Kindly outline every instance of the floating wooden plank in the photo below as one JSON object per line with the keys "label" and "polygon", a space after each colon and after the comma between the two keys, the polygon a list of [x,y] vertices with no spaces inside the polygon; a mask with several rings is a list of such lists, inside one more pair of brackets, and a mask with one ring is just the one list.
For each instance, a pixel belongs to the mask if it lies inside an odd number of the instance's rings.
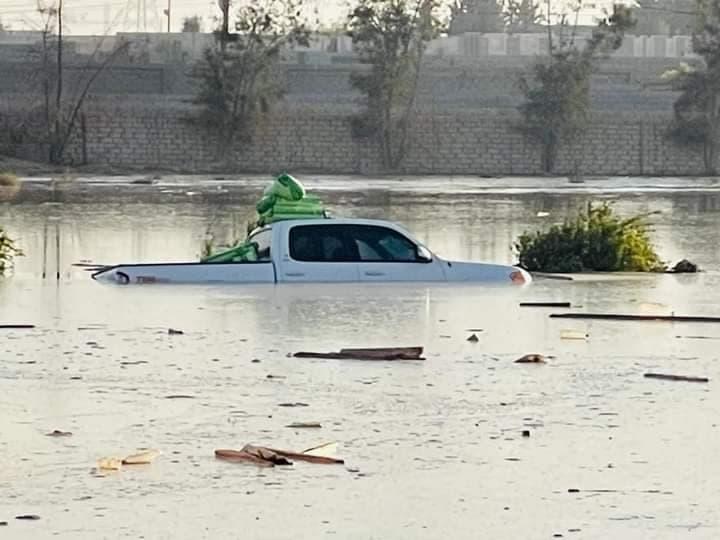
{"label": "floating wooden plank", "polygon": [[613,314],[581,313],[554,313],[549,315],[550,318],[578,319],[597,320],[624,321],[646,321],[669,322],[686,322],[709,323],[720,323],[720,317],[704,316],[649,315]]}
{"label": "floating wooden plank", "polygon": [[228,449],[217,449],[215,453],[216,458],[228,461],[235,462],[250,463],[262,467],[274,467],[275,463],[274,462],[244,451],[240,451]]}
{"label": "floating wooden plank", "polygon": [[343,359],[380,361],[403,360],[425,360],[422,356],[423,347],[404,347],[402,348],[356,348],[342,349],[338,352],[325,353],[311,352],[296,352],[293,356],[297,358]]}
{"label": "floating wooden plank", "polygon": [[646,378],[651,378],[655,379],[675,381],[694,382],[705,383],[709,382],[709,379],[704,377],[686,376],[668,374],[652,373],[647,373],[643,375]]}
{"label": "floating wooden plank", "polygon": [[322,464],[344,464],[344,460],[327,456],[323,456],[306,453],[301,453],[270,448],[269,448],[267,449],[281,456],[291,459],[313,463]]}
{"label": "floating wooden plank", "polygon": [[160,451],[155,449],[150,449],[125,457],[122,461],[122,465],[136,465],[149,464],[160,455]]}
{"label": "floating wooden plank", "polygon": [[519,307],[539,307],[560,308],[571,308],[571,302],[521,302]]}
{"label": "floating wooden plank", "polygon": [[288,428],[302,429],[309,428],[316,428],[314,429],[322,428],[322,425],[318,422],[295,422],[285,426]]}
{"label": "floating wooden plank", "polygon": [[215,454],[217,458],[236,462],[243,462],[250,463],[265,467],[272,467],[276,465],[293,465],[288,459],[320,464],[343,464],[344,460],[335,458],[296,452],[251,445],[246,445],[240,450],[223,449],[215,450]]}
{"label": "floating wooden plank", "polygon": [[0,329],[31,329],[35,328],[35,325],[27,324],[0,324]]}
{"label": "floating wooden plank", "polygon": [[574,278],[571,276],[539,272],[531,272],[531,276],[534,278],[555,280],[566,281],[574,281]]}

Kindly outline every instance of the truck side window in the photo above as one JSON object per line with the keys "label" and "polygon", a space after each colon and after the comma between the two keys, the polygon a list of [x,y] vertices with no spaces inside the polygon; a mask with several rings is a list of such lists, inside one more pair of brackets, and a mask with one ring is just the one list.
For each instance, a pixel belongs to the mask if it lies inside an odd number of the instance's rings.
{"label": "truck side window", "polygon": [[257,261],[271,261],[271,253],[272,229],[266,229],[258,232],[251,236],[248,240],[257,244]]}
{"label": "truck side window", "polygon": [[353,225],[348,227],[350,237],[357,246],[360,260],[364,262],[419,262],[416,245],[401,234],[389,228],[365,225]]}
{"label": "truck side window", "polygon": [[289,238],[291,258],[297,261],[308,262],[351,262],[357,260],[357,255],[352,248],[352,244],[348,242],[345,232],[345,227],[340,225],[304,225],[293,227],[290,231]]}

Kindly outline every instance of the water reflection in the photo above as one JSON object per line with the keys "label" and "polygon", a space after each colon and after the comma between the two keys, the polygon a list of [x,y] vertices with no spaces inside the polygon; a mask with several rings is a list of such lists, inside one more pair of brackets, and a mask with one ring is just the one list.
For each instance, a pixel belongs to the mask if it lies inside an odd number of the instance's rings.
{"label": "water reflection", "polygon": [[[444,256],[512,262],[510,244],[522,230],[561,220],[592,199],[613,198],[622,213],[662,210],[652,233],[665,259],[687,256],[709,270],[696,276],[650,275],[586,276],[575,282],[537,281],[526,289],[441,285],[146,286],[103,286],[69,264],[86,258],[104,262],[194,259],[208,226],[223,240],[239,236],[265,179],[247,178],[243,186],[220,185],[220,180],[190,187],[184,178],[156,186],[121,186],[103,178],[95,185],[74,185],[55,195],[61,206],[43,205],[52,193],[43,185],[0,207],[0,220],[27,252],[13,278],[0,281],[0,321],[35,323],[34,331],[2,331],[0,372],[0,515],[11,538],[233,538],[239,535],[271,540],[332,535],[343,538],[439,538],[451,531],[455,538],[551,538],[557,534],[591,539],[645,537],[676,538],[681,526],[701,538],[718,538],[718,491],[713,482],[720,472],[713,438],[720,408],[713,384],[720,375],[717,351],[720,329],[710,325],[567,321],[547,317],[554,310],[519,308],[519,300],[569,301],[580,310],[718,315],[719,193],[708,179],[705,192],[637,191],[629,180],[616,182],[627,191],[575,192],[555,183],[528,194],[529,180],[512,179],[513,190],[479,189],[467,178],[446,194],[438,180],[396,182],[333,178],[319,193],[338,214],[385,218],[402,223]],[[310,464],[265,471],[214,461],[212,449],[255,442],[300,449],[336,439],[349,467],[319,468]],[[297,350],[334,350],[342,346],[424,345],[428,361],[396,364],[295,359],[287,355]],[[98,457],[127,453],[139,447],[158,447],[165,453],[151,466],[99,478],[88,473]],[[643,373],[650,370],[710,377],[709,386],[643,380]],[[527,352],[554,356],[546,366],[520,366],[512,361]],[[284,427],[294,421],[321,421],[321,430],[294,430]],[[61,281],[54,280],[56,225],[60,233]],[[8,518],[23,513],[40,514],[40,522],[20,523]],[[74,432],[67,440],[43,436],[55,428]],[[46,239],[48,279],[40,280]],[[562,339],[566,330],[588,335],[587,339]],[[307,402],[309,407],[283,408],[279,402]],[[191,400],[164,399],[169,394],[190,394]],[[568,493],[569,487],[610,491]],[[466,341],[470,331],[480,336],[478,344]],[[170,327],[183,330],[185,335],[167,335]]]}

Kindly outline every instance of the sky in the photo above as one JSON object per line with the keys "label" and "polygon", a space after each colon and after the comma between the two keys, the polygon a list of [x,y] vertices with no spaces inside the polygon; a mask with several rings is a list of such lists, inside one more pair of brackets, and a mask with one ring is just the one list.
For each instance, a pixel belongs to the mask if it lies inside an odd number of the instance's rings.
{"label": "sky", "polygon": [[[197,14],[203,18],[203,31],[211,31],[216,25],[213,19],[219,12],[216,0],[63,0],[63,7],[65,15],[63,19],[66,33],[80,35],[99,35],[138,31],[163,32],[167,30],[167,18],[163,13],[169,1],[171,9],[171,31],[180,31],[183,19]],[[0,22],[14,30],[38,30],[41,26],[41,19],[37,12],[38,1],[44,2],[48,5],[54,4],[58,0],[0,0]],[[348,0],[304,0],[305,5],[309,7],[316,6],[320,14],[321,22],[327,25],[343,21],[348,9]],[[591,10],[587,14],[591,17],[583,23],[592,23],[591,18],[600,14],[600,10]],[[609,5],[609,0],[588,0],[599,7],[606,3]]]}
{"label": "sky", "polygon": [[[141,31],[158,32],[167,30],[167,18],[162,11],[167,8],[168,0],[63,0],[64,24],[69,34],[78,34],[82,35]],[[0,22],[14,30],[40,29],[41,19],[36,10],[39,3],[35,0],[0,0]],[[180,31],[184,18],[196,15],[203,17],[203,31],[210,31],[215,25],[212,18],[220,13],[216,1],[202,0],[169,0],[171,9],[171,31]],[[322,6],[323,22],[330,24],[342,18],[345,11],[345,0],[305,0],[305,4]],[[55,4],[57,0],[45,0],[46,5]]]}

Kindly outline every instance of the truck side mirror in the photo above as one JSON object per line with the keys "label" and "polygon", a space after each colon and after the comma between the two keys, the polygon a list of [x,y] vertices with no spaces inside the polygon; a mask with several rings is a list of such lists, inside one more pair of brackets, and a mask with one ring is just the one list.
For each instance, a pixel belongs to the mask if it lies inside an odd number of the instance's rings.
{"label": "truck side mirror", "polygon": [[417,246],[416,254],[418,262],[423,262],[427,263],[432,262],[432,255],[428,249],[423,246]]}

